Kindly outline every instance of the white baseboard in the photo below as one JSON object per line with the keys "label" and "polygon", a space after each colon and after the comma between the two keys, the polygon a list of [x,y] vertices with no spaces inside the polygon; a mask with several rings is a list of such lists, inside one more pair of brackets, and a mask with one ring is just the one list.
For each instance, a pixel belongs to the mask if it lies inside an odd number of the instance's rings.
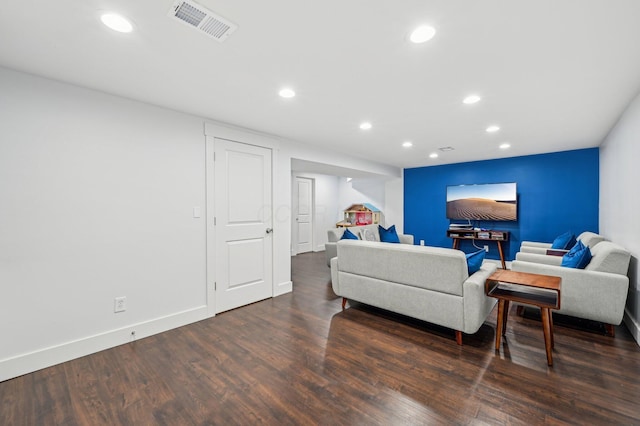
{"label": "white baseboard", "polygon": [[[84,338],[9,358],[0,361],[0,382],[74,359],[137,340],[208,318],[206,305],[196,308],[147,321],[129,325],[124,327]],[[135,330],[135,339],[131,334]]]}
{"label": "white baseboard", "polygon": [[292,292],[292,281],[288,281],[286,282],[278,283],[274,291],[274,297],[284,294]]}
{"label": "white baseboard", "polygon": [[637,320],[632,317],[627,309],[625,309],[625,313],[623,319],[624,322],[631,333],[637,344],[640,346],[640,325]]}

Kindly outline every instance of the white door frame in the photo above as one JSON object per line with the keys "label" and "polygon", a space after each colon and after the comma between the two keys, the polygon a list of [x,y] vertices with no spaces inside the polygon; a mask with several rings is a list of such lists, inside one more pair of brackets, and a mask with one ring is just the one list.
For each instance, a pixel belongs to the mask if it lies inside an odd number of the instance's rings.
{"label": "white door frame", "polygon": [[[205,176],[206,222],[206,297],[207,313],[209,317],[215,316],[215,279],[216,275],[215,254],[216,236],[215,227],[215,199],[213,191],[215,187],[214,174],[214,142],[215,138],[225,139],[271,149],[273,153],[272,158],[272,204],[271,217],[275,217],[273,200],[276,189],[274,177],[278,143],[270,140],[266,137],[250,132],[205,122],[204,126],[205,140]],[[290,282],[281,284],[276,281],[276,253],[278,249],[272,240],[273,247],[272,266],[272,297],[291,291]],[[273,220],[273,233],[277,234],[281,227],[277,220]]]}
{"label": "white door frame", "polygon": [[294,256],[298,254],[298,227],[297,218],[298,214],[297,207],[298,196],[297,179],[304,179],[310,181],[311,186],[310,215],[311,239],[311,252],[315,252],[315,213],[315,179],[310,177],[296,174],[292,174],[292,198],[291,202],[292,208],[292,216],[291,220],[292,224],[291,251],[291,255]]}

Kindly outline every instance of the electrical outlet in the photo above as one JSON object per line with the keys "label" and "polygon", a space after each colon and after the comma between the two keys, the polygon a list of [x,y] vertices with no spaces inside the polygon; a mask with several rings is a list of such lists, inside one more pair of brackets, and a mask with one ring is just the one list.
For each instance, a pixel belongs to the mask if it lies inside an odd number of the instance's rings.
{"label": "electrical outlet", "polygon": [[489,247],[488,245],[484,245],[484,248],[485,252],[489,252]]}
{"label": "electrical outlet", "polygon": [[116,297],[114,300],[114,313],[122,312],[126,310],[126,297]]}

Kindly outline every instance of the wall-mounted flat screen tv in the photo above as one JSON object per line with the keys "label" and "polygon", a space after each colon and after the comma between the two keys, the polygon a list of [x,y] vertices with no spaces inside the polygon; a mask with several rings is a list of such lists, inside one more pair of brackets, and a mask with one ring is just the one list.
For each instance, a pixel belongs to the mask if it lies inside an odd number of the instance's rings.
{"label": "wall-mounted flat screen tv", "polygon": [[501,183],[447,186],[447,195],[446,214],[448,219],[456,220],[460,219],[465,220],[510,221],[517,221],[517,191],[516,182],[510,183]]}

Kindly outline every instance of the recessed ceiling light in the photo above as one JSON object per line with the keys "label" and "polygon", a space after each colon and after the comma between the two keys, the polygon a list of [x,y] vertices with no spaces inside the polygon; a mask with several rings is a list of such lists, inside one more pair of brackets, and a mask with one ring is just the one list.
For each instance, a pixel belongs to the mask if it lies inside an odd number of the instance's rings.
{"label": "recessed ceiling light", "polygon": [[433,159],[438,158],[438,154],[436,153],[432,153],[428,156]]}
{"label": "recessed ceiling light", "polygon": [[463,103],[468,104],[473,104],[478,102],[481,100],[480,96],[476,95],[470,95],[463,99]]}
{"label": "recessed ceiling light", "polygon": [[295,96],[296,95],[295,91],[289,88],[284,88],[279,91],[279,96],[280,96],[284,98],[291,98]]}
{"label": "recessed ceiling light", "polygon": [[426,42],[433,38],[436,32],[436,31],[433,27],[424,25],[426,26],[421,26],[417,28],[411,33],[410,37],[410,41],[417,44]]}
{"label": "recessed ceiling light", "polygon": [[492,133],[496,132],[500,130],[500,127],[496,125],[492,125],[486,128],[486,132]]}
{"label": "recessed ceiling light", "polygon": [[413,145],[414,144],[410,141],[407,141],[403,142],[402,146],[406,148],[412,147]]}
{"label": "recessed ceiling light", "polygon": [[512,146],[508,143],[504,143],[499,146],[500,149],[507,149],[511,147]]}
{"label": "recessed ceiling light", "polygon": [[114,13],[108,13],[101,15],[101,22],[111,29],[118,32],[127,33],[131,32],[133,30],[133,26],[131,22],[122,16]]}
{"label": "recessed ceiling light", "polygon": [[372,128],[372,124],[369,122],[364,122],[359,125],[360,129],[364,130],[368,130]]}

